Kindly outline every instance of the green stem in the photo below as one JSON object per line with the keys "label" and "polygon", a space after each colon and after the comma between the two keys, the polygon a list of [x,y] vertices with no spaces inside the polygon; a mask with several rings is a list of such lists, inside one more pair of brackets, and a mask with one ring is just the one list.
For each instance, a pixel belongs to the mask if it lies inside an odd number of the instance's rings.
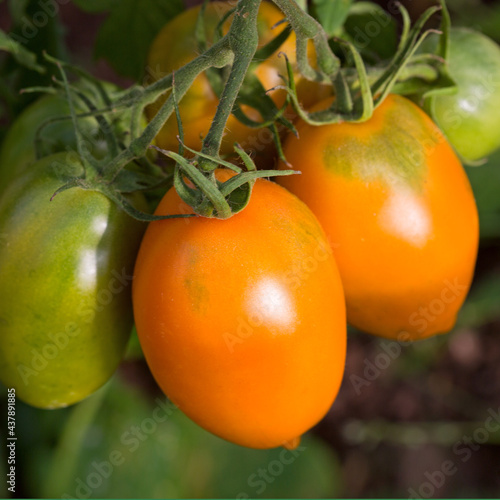
{"label": "green stem", "polygon": [[93,395],[73,408],[69,417],[63,430],[51,464],[50,468],[43,485],[43,492],[42,496],[45,498],[56,498],[65,493],[70,494],[76,474],[79,455],[84,445],[86,434],[90,425],[92,424],[106,394],[110,384],[108,383]]}
{"label": "green stem", "polygon": [[[197,76],[204,71],[211,67],[222,68],[233,61],[233,53],[229,46],[229,40],[226,36],[201,55],[178,70],[175,74],[175,83],[172,74],[165,77],[138,94],[132,93],[123,99],[132,99],[136,98],[133,123],[137,123],[137,110],[142,110],[145,106],[154,102],[166,91],[174,85],[176,98],[180,100],[188,90]],[[146,127],[140,136],[133,139],[128,149],[116,156],[107,166],[106,178],[110,180],[114,179],[119,171],[129,162],[146,154],[147,149],[170,116],[174,110],[174,101],[172,92],[160,109]]]}
{"label": "green stem", "polygon": [[[75,90],[75,93],[89,110],[96,113],[94,117],[98,125],[100,130],[102,131],[109,149],[109,154],[113,157],[118,154],[119,150],[119,146],[117,138],[114,134],[111,126],[106,119],[102,113],[96,108],[91,100],[85,96],[81,91]],[[78,118],[78,115],[75,116]]]}
{"label": "green stem", "polygon": [[[336,74],[340,68],[340,61],[333,53],[328,42],[328,36],[318,21],[301,9],[295,0],[273,0],[274,3],[283,11],[296,35],[297,43],[297,60],[300,72],[308,79],[317,81],[330,82],[334,83]],[[317,71],[310,66],[307,55],[307,43],[308,39],[312,39],[316,50],[318,68],[322,71]]]}
{"label": "green stem", "polygon": [[[361,421],[353,420],[344,426],[344,435],[352,442],[357,444],[366,443],[378,443],[383,442],[415,446],[429,443],[434,444],[438,443],[442,446],[450,447],[463,439],[464,435],[473,436],[475,430],[484,426],[484,421],[474,421],[452,422],[446,421],[405,423],[382,420]],[[500,444],[500,432],[496,431],[489,433],[486,444]],[[485,411],[485,421],[490,415]]]}
{"label": "green stem", "polygon": [[449,42],[450,36],[451,20],[449,12],[447,8],[445,0],[440,0],[440,4],[442,8],[442,18],[441,27],[442,35],[439,42],[438,53],[443,59],[447,61],[449,56]]}
{"label": "green stem", "polygon": [[[257,16],[261,0],[247,0],[239,2],[228,34],[228,38],[231,51],[236,55],[226,84],[221,95],[214,119],[208,133],[203,142],[202,152],[212,156],[218,156],[219,151],[226,123],[231,113],[240,89],[250,64],[258,47]],[[212,169],[217,166],[213,164],[207,168]]]}

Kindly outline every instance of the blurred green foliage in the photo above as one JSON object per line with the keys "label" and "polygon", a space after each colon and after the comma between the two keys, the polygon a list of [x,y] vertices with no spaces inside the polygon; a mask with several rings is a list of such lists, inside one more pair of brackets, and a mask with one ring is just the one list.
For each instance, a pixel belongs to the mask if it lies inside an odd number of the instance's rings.
{"label": "blurred green foliage", "polygon": [[497,151],[487,159],[486,164],[476,167],[466,167],[466,171],[469,177],[475,196],[480,218],[480,233],[482,240],[492,240],[500,238],[500,151]]}
{"label": "blurred green foliage", "polygon": [[[162,396],[148,396],[126,382],[118,373],[108,385],[80,404],[68,409],[50,411],[36,409],[16,401],[17,467],[18,488],[22,496],[37,498],[243,498],[272,498],[293,497],[316,498],[335,495],[341,490],[338,460],[326,445],[309,435],[305,436],[297,451],[288,451],[283,449],[253,450],[237,446],[215,437],[194,424]],[[2,414],[5,415],[6,390],[2,388]],[[4,467],[6,460],[2,457],[0,467]]]}

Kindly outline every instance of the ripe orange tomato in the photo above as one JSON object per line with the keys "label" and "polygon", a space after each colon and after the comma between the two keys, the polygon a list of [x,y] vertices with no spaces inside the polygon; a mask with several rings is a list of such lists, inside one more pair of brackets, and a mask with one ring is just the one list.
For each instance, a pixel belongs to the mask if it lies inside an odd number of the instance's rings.
{"label": "ripe orange tomato", "polygon": [[[197,6],[185,11],[164,26],[151,46],[148,57],[148,66],[150,75],[154,81],[175,71],[195,58],[199,53],[194,32],[200,8]],[[192,149],[200,150],[203,138],[208,132],[218,105],[218,100],[206,76],[203,72],[196,79],[179,104],[179,109],[182,120],[185,144]],[[233,152],[234,143],[238,142],[244,149],[253,149],[264,157],[272,146],[272,134],[266,129],[253,129],[243,124],[232,114],[228,120],[221,148],[221,154],[229,154]],[[295,35],[292,33],[280,48],[269,58],[257,66],[255,73],[266,90],[285,83],[280,75],[286,76],[286,63],[284,56],[278,56],[279,52],[285,52],[293,66],[296,62],[295,53]],[[263,1],[258,12],[259,47],[263,46],[284,30],[285,25],[273,26],[284,18],[283,13],[271,3]],[[226,2],[216,1],[207,4],[204,16],[205,26],[209,42],[213,40],[216,27],[221,19],[234,5]],[[177,140],[178,128],[176,117],[172,115],[155,139],[160,148],[177,151],[179,145]],[[300,79],[297,72],[299,96],[305,106],[317,101],[317,92],[327,95],[331,93],[329,87]],[[284,104],[286,95],[284,91],[278,90],[269,94],[279,108]],[[151,120],[165,100],[166,95],[148,108],[148,115]],[[260,114],[254,109],[242,106],[245,113],[253,120],[262,121]],[[223,26],[224,33],[228,31],[232,17]],[[314,53],[311,45],[311,60],[314,64]]]}
{"label": "ripe orange tomato", "polygon": [[[410,101],[392,94],[375,111],[371,119],[363,123],[343,123],[318,127],[310,126],[303,122],[297,124],[300,140],[290,135],[284,144],[284,153],[293,168],[302,171],[302,175],[279,177],[278,181],[305,202],[317,216],[330,240],[343,282],[346,297],[348,322],[359,329],[388,338],[417,339],[448,331],[454,326],[456,315],[465,298],[472,279],[478,244],[478,214],[472,191],[465,173],[457,157],[443,135],[426,114]],[[324,102],[316,107],[323,108],[328,104]]]}
{"label": "ripe orange tomato", "polygon": [[[252,448],[267,448],[298,444],[297,438],[318,422],[329,409],[338,391],[344,371],[346,343],[346,329],[344,296],[337,268],[323,230],[310,210],[299,199],[276,184],[266,180],[256,180],[249,206],[228,220],[201,218],[173,219],[150,223],[136,263],[133,291],[134,314],[139,337],[148,365],[161,388],[183,412],[205,429],[229,441]],[[155,213],[161,214],[193,213],[172,188],[164,197]]]}

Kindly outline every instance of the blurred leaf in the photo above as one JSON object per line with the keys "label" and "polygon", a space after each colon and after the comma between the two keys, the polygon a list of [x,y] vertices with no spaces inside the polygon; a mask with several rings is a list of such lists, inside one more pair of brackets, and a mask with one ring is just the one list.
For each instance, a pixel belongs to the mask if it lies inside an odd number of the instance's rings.
{"label": "blurred leaf", "polygon": [[[336,496],[340,491],[340,471],[337,459],[326,446],[311,435],[306,435],[298,449],[294,453],[280,448],[271,450],[252,450],[229,443],[210,434],[192,422],[162,396],[147,399],[135,389],[126,385],[119,377],[115,375],[95,420],[87,429],[83,443],[75,442],[74,449],[66,448],[67,455],[75,454],[78,465],[75,476],[58,482],[70,485],[63,491],[50,490],[55,497],[102,498],[235,498],[239,495],[255,498],[319,498]],[[30,463],[25,476],[47,480],[47,466],[40,461],[41,456],[46,464],[52,460],[54,452],[44,448],[46,452],[39,456],[39,449],[34,448],[30,454],[39,458]],[[41,495],[39,488],[33,480],[29,494],[34,497]],[[36,418],[31,425],[38,431]],[[24,433],[24,427],[19,430]]]}
{"label": "blurred leaf", "polygon": [[497,272],[483,279],[477,285],[473,287],[469,295],[458,316],[457,323],[460,326],[475,328],[480,327],[498,318],[499,316],[500,292],[500,274]]}
{"label": "blurred leaf", "polygon": [[480,233],[482,238],[500,238],[500,232],[500,150],[492,155],[484,165],[477,167],[467,167],[466,171],[472,186],[479,212],[480,226]]}
{"label": "blurred leaf", "polygon": [[102,26],[98,36],[96,47],[96,57],[105,57],[117,72],[124,76],[131,77],[137,80],[144,74],[148,50],[155,36],[165,23],[183,10],[183,0],[170,0],[166,2],[162,0],[121,0],[111,11],[109,16]]}
{"label": "blurred leaf", "polygon": [[375,61],[378,59],[388,59],[395,53],[397,46],[397,22],[383,8],[376,4],[369,2],[357,2],[352,5],[347,18],[344,24],[345,35],[365,57],[368,57]]}
{"label": "blurred leaf", "polygon": [[58,444],[56,449],[51,458],[50,468],[44,476],[42,483],[41,493],[44,498],[51,498],[53,492],[69,489],[69,478],[75,473],[76,467],[78,461],[79,451],[86,436],[88,427],[92,423],[106,393],[110,385],[108,383],[83,401],[73,407],[67,421],[58,438]]}
{"label": "blurred leaf", "polygon": [[9,52],[19,64],[29,69],[42,73],[45,71],[45,67],[38,65],[36,55],[29,51],[22,45],[11,38],[0,29],[0,49]]}
{"label": "blurred leaf", "polygon": [[466,26],[480,31],[484,34],[492,38],[500,43],[500,33],[499,29],[500,23],[500,5],[496,2],[487,2],[479,0],[454,0],[447,2],[448,8],[452,17],[454,26]]}
{"label": "blurred leaf", "polygon": [[125,359],[130,360],[140,359],[144,359],[144,355],[138,338],[137,331],[135,325],[134,325],[130,339],[126,350]]}
{"label": "blurred leaf", "polygon": [[312,0],[313,10],[314,15],[322,25],[324,29],[329,36],[336,35],[339,31],[347,17],[353,0]]}
{"label": "blurred leaf", "polygon": [[53,56],[62,59],[66,55],[63,40],[63,32],[58,19],[60,8],[56,1],[52,3],[48,2],[44,3],[39,0],[26,0],[18,1],[16,0],[11,2],[11,6],[13,25],[9,36],[39,56],[41,56],[43,52],[47,52]]}
{"label": "blurred leaf", "polygon": [[19,94],[20,89],[30,87],[48,86],[52,84],[52,76],[57,73],[57,68],[52,65],[45,65],[46,71],[41,73],[25,67],[31,56],[26,56],[27,53],[33,53],[40,66],[44,62],[42,53],[46,52],[59,59],[66,60],[67,56],[65,46],[63,42],[63,31],[58,19],[59,7],[58,2],[40,2],[40,0],[24,0],[20,2],[13,1],[9,4],[14,11],[13,24],[8,36],[16,42],[19,48],[4,59],[0,65],[0,79],[2,83],[0,90],[7,111],[11,118],[17,115],[30,103],[37,98],[36,94]]}

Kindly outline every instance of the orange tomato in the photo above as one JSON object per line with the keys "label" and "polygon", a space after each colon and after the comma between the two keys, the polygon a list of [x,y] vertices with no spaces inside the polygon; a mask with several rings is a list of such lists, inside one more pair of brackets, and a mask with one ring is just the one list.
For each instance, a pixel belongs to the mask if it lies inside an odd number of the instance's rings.
{"label": "orange tomato", "polygon": [[[410,101],[392,94],[375,111],[371,119],[363,123],[343,123],[317,127],[310,126],[303,122],[296,124],[300,139],[288,135],[283,152],[293,168],[302,171],[302,175],[279,177],[278,181],[305,202],[318,217],[331,243],[345,290],[348,322],[361,330],[385,337],[413,340],[448,331],[454,326],[456,315],[466,296],[473,276],[478,244],[478,214],[472,191],[465,173],[457,157],[443,135],[426,114]],[[326,108],[327,102],[322,102],[316,109]]]}
{"label": "orange tomato", "polygon": [[[199,53],[194,31],[200,9],[200,5],[185,11],[164,26],[152,44],[148,57],[148,66],[150,75],[154,81],[175,71],[195,58]],[[179,104],[179,109],[182,121],[185,145],[196,150],[201,150],[203,137],[208,133],[219,101],[206,76],[203,72],[195,80]],[[233,152],[234,143],[238,142],[244,149],[252,149],[263,157],[267,156],[273,145],[271,133],[266,129],[254,129],[243,124],[232,114],[228,120],[221,148],[221,154],[229,154]],[[257,66],[255,73],[266,90],[285,83],[280,75],[287,76],[285,57],[277,55],[281,52],[286,53],[292,65],[296,65],[295,50],[295,36],[293,32],[277,51],[269,58]],[[285,17],[282,12],[269,2],[262,2],[258,15],[259,47],[263,46],[284,30],[284,24],[273,27]],[[215,30],[220,20],[234,5],[226,2],[217,1],[207,4],[204,16],[205,27],[209,41],[213,40]],[[178,129],[176,117],[172,115],[157,136],[156,141],[158,146],[164,149],[177,151],[179,144],[177,139]],[[317,93],[327,96],[331,88],[301,79],[297,72],[299,96],[306,106],[318,100]],[[284,104],[286,95],[284,90],[276,90],[269,94],[279,108]],[[166,95],[148,108],[149,120],[154,116],[165,100]],[[253,120],[262,121],[260,114],[254,109],[242,105],[242,110]],[[224,34],[228,31],[232,17],[223,26]],[[314,52],[311,44],[311,60],[314,64]]]}
{"label": "orange tomato", "polygon": [[[161,388],[190,418],[209,431],[229,441],[252,448],[266,448],[297,445],[298,437],[318,422],[329,409],[338,391],[344,371],[346,340],[345,306],[343,292],[337,268],[323,230],[310,210],[297,198],[278,185],[266,180],[256,180],[249,206],[228,220],[202,218],[174,219],[154,222],[149,225],[136,263],[133,291],[134,314],[139,337],[148,365]],[[155,213],[161,214],[193,213],[172,188],[165,196]]]}

